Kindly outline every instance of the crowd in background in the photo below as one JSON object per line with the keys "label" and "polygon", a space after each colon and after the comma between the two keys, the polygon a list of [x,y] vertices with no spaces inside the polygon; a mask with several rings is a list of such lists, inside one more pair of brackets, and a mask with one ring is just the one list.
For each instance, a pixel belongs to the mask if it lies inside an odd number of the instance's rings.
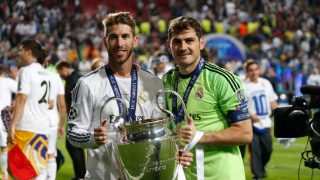
{"label": "crowd in background", "polygon": [[[320,63],[320,4],[318,0],[202,0],[169,0],[167,6],[160,8],[155,0],[137,0],[137,7],[134,13],[137,24],[136,30],[140,40],[138,46],[135,50],[135,61],[145,68],[154,69],[157,63],[162,62],[158,56],[164,54],[168,56],[169,62],[173,62],[165,45],[167,37],[167,26],[170,19],[183,15],[191,16],[199,20],[203,28],[204,33],[225,33],[233,36],[240,40],[247,48],[247,58],[253,58],[260,61],[263,75],[270,79],[277,92],[295,93],[297,83],[303,84],[307,82],[307,78],[312,74],[317,76]],[[18,42],[26,38],[33,38],[39,41],[48,52],[52,67],[59,60],[69,61],[81,74],[89,73],[91,61],[99,56],[107,61],[108,55],[102,44],[102,28],[101,21],[108,13],[116,11],[113,8],[103,4],[99,5],[94,13],[85,11],[86,4],[82,4],[79,0],[72,1],[52,0],[50,4],[39,0],[24,1],[20,0],[0,1],[0,63],[14,68]],[[242,72],[242,63],[237,60],[221,59],[216,58],[215,50],[207,49],[207,56],[210,60],[225,67],[236,74]],[[314,83],[320,85],[320,79]]]}

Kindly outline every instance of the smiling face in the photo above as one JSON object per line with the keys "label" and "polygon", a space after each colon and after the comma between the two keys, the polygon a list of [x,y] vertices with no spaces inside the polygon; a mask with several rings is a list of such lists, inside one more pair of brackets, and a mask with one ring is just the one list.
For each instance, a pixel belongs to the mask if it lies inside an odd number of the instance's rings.
{"label": "smiling face", "polygon": [[183,69],[188,69],[193,70],[197,65],[200,59],[200,52],[204,47],[204,41],[203,37],[199,38],[193,28],[189,28],[184,30],[183,30],[176,34],[173,34],[171,38],[167,41],[167,45],[169,46],[174,59],[179,66]]}
{"label": "smiling face", "polygon": [[108,28],[107,32],[106,33],[106,37],[104,38],[104,42],[109,54],[109,62],[113,64],[116,64],[121,65],[129,61],[132,63],[132,56],[133,48],[136,47],[137,43],[137,38],[132,32],[132,30],[130,26],[125,24],[115,24]]}

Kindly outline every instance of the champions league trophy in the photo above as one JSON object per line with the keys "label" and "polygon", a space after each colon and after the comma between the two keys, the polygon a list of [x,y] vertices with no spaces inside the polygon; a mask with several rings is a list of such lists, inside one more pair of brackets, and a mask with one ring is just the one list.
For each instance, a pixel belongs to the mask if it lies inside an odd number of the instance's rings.
{"label": "champions league trophy", "polygon": [[185,113],[186,108],[179,94],[171,90],[166,89],[157,91],[156,102],[160,110],[170,115],[170,118],[166,117],[140,120],[138,121],[124,122],[124,118],[128,113],[128,109],[123,99],[118,97],[109,98],[102,106],[100,116],[102,121],[103,110],[110,101],[115,100],[121,101],[125,111],[121,112],[120,116],[114,118],[113,134],[115,134],[112,143],[113,154],[115,157],[114,161],[118,166],[121,176],[126,179],[133,180],[172,180],[177,178],[177,160],[178,148],[176,136],[176,129],[175,116],[169,111],[164,108],[158,103],[162,93],[172,93],[181,99],[182,107]]}

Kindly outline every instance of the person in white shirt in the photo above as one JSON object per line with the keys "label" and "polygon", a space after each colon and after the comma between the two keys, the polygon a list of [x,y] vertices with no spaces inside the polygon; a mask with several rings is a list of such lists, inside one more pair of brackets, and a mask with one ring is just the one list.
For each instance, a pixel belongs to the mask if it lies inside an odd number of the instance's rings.
{"label": "person in white shirt", "polygon": [[[17,82],[11,78],[9,78],[6,72],[6,70],[4,66],[0,65],[0,111],[2,111],[5,107],[13,105],[12,104],[12,94],[15,94],[17,90]],[[8,180],[8,176],[7,167],[8,167],[7,162],[8,151],[7,146],[7,130],[0,116],[0,142],[1,150],[0,159],[0,163],[2,171],[2,179],[4,180]]]}
{"label": "person in white shirt", "polygon": [[169,57],[163,53],[159,53],[159,54],[155,56],[152,60],[151,65],[152,63],[152,69],[150,69],[152,73],[161,79],[169,70],[173,68],[169,61]]}
{"label": "person in white shirt", "polygon": [[64,134],[64,130],[65,126],[64,125],[66,117],[67,117],[66,112],[66,107],[64,93],[64,86],[62,81],[60,77],[57,73],[49,72],[52,93],[53,109],[49,109],[50,130],[48,146],[48,165],[47,170],[48,176],[47,180],[55,180],[56,176],[57,168],[56,158],[57,154],[56,146],[57,140],[57,136],[61,138]]}
{"label": "person in white shirt", "polygon": [[248,105],[250,117],[252,121],[253,125],[253,138],[252,142],[249,146],[251,155],[251,166],[252,172],[254,176],[253,179],[261,179],[267,176],[265,169],[266,164],[270,159],[272,151],[272,139],[270,131],[272,124],[270,116],[272,112],[278,104],[277,101],[278,97],[273,88],[270,82],[266,79],[260,77],[260,68],[258,62],[252,59],[248,59],[245,63],[246,78],[243,83],[245,93],[248,98]]}
{"label": "person in white shirt", "polygon": [[320,86],[320,75],[319,71],[317,67],[314,67],[311,74],[309,76],[307,80],[307,84],[309,85],[313,85]]}
{"label": "person in white shirt", "polygon": [[[47,155],[46,157],[49,127],[49,121],[48,116],[50,96],[50,80],[49,73],[42,67],[43,61],[38,60],[38,58],[41,53],[42,49],[39,43],[34,40],[25,40],[20,43],[19,47],[18,66],[20,67],[18,81],[18,87],[15,106],[13,112],[12,122],[8,131],[8,146],[13,147],[9,152],[9,168],[15,169],[15,171],[11,171],[12,175],[17,179],[34,179],[39,180],[46,179]],[[21,165],[20,162],[13,161],[16,159],[10,159],[10,152],[15,153],[14,149],[20,148],[25,157],[31,162],[32,170],[28,177],[23,177],[26,173],[18,174],[25,171],[25,168],[19,169]]]}
{"label": "person in white shirt", "polygon": [[84,75],[90,72],[91,68],[91,61],[85,58],[83,60],[78,63],[78,69],[81,75]]}
{"label": "person in white shirt", "polygon": [[[135,34],[135,23],[128,13],[121,12],[109,14],[103,21],[105,31],[104,32],[103,42],[108,51],[109,56],[109,60],[108,64],[101,67],[80,79],[77,85],[73,91],[73,100],[68,119],[69,119],[67,132],[67,136],[71,144],[77,147],[88,148],[87,167],[87,173],[85,179],[104,180],[113,180],[121,178],[118,167],[113,162],[112,150],[111,143],[114,135],[112,129],[114,121],[112,117],[119,116],[119,110],[117,102],[110,103],[110,107],[105,113],[109,118],[100,124],[100,111],[105,101],[113,96],[122,97],[128,103],[131,110],[129,114],[132,120],[140,120],[159,116],[161,114],[154,112],[155,106],[154,98],[156,95],[157,91],[163,88],[161,80],[150,73],[141,69],[139,66],[133,64],[133,48],[137,46],[138,40]],[[187,161],[191,157],[190,153],[184,153],[182,161]],[[108,143],[106,148],[104,145]]]}
{"label": "person in white shirt", "polygon": [[[61,78],[58,73],[51,72],[47,70],[49,72],[50,82],[50,90],[51,92],[50,103],[49,103],[52,108],[50,108],[49,113],[50,130],[48,138],[48,157],[47,176],[47,180],[55,180],[57,171],[57,161],[56,163],[57,150],[56,145],[57,141],[57,137],[61,137],[64,135],[64,131],[65,127],[64,127],[66,116],[66,108],[64,86]],[[37,59],[44,59],[44,63],[43,66],[46,67],[49,60],[46,52],[43,50],[40,57]]]}

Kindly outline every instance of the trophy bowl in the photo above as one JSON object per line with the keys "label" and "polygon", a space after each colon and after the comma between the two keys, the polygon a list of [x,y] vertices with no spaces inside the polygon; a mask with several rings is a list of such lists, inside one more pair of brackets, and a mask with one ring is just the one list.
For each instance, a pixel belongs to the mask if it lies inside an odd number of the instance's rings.
{"label": "trophy bowl", "polygon": [[117,158],[122,169],[122,173],[125,178],[137,180],[144,179],[149,180],[153,179],[166,180],[171,180],[175,178],[176,173],[178,148],[177,147],[174,135],[168,127],[169,119],[167,118],[159,118],[155,119],[148,119],[126,123],[122,127],[116,139],[114,146]]}
{"label": "trophy bowl", "polygon": [[178,145],[176,137],[177,128],[175,120],[175,115],[161,106],[159,102],[162,93],[172,93],[181,99],[184,112],[186,112],[186,108],[181,97],[174,91],[166,89],[157,91],[156,100],[159,109],[164,112],[170,115],[170,117],[165,117],[145,119],[137,121],[124,122],[124,118],[128,113],[128,109],[124,100],[119,97],[112,97],[107,100],[101,108],[100,119],[102,120],[104,109],[109,102],[113,100],[122,101],[123,109],[120,108],[120,115],[115,119],[113,128],[114,138],[112,142],[113,153],[115,158],[115,163],[119,168],[119,172],[122,178],[130,180],[169,180],[176,179],[177,175],[177,167],[178,163],[177,159],[178,151]]}

